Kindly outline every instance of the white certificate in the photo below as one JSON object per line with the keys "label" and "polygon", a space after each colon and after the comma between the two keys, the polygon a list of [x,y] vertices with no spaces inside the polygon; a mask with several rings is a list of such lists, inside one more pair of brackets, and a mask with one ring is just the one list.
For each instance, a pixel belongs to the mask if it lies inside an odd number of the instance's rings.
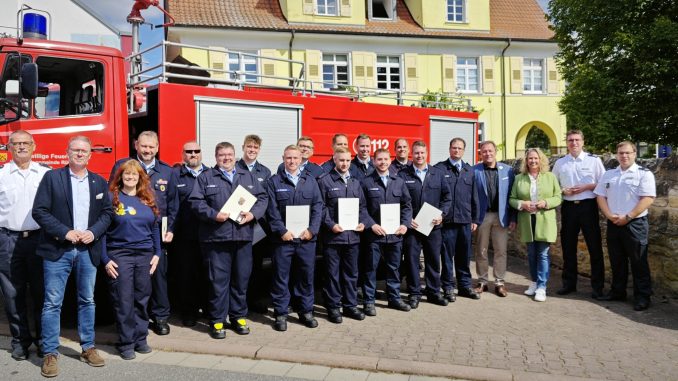
{"label": "white certificate", "polygon": [[168,225],[167,227],[168,222],[168,218],[169,217],[165,216],[161,218],[161,239],[164,239],[165,235],[167,233]]}
{"label": "white certificate", "polygon": [[395,234],[397,230],[400,226],[400,204],[380,204],[380,226],[385,230],[387,234]]}
{"label": "white certificate", "polygon": [[286,215],[285,228],[289,231],[293,233],[294,238],[300,238],[301,233],[309,227],[310,213],[310,205],[286,205]]}
{"label": "white certificate", "polygon": [[359,223],[359,198],[338,198],[338,223],[341,228],[346,231],[355,230]]}
{"label": "white certificate", "polygon": [[262,227],[260,226],[258,222],[254,224],[253,232],[253,236],[252,243],[253,245],[257,243],[261,240],[266,237],[266,234]]}
{"label": "white certificate", "polygon": [[432,222],[435,218],[438,218],[442,216],[442,211],[425,202],[422,206],[419,212],[414,220],[418,225],[417,231],[427,236],[428,236],[433,229],[434,226]]}
{"label": "white certificate", "polygon": [[220,212],[229,213],[229,218],[239,223],[241,212],[249,212],[257,200],[258,199],[243,187],[239,185],[238,186],[221,209]]}

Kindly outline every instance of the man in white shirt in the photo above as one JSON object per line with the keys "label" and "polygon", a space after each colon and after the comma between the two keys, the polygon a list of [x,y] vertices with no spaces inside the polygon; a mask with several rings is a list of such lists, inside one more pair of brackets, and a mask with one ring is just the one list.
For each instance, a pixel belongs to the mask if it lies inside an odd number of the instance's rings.
{"label": "man in white shirt", "polygon": [[598,181],[605,171],[602,161],[596,156],[583,151],[584,139],[583,133],[578,130],[569,130],[565,136],[569,154],[556,161],[552,171],[559,181],[563,195],[563,202],[561,208],[561,239],[564,267],[562,274],[562,287],[557,291],[557,295],[566,295],[576,291],[578,272],[577,267],[578,237],[581,229],[587,245],[590,258],[591,274],[592,298],[597,299],[603,296],[603,292],[605,272],[599,221],[599,213],[595,195],[593,191]]}
{"label": "man in white shirt", "polygon": [[[10,329],[12,350],[10,355],[16,360],[24,360],[28,358],[30,345],[34,343],[37,348],[37,354],[41,354],[40,340],[41,334],[41,326],[40,322],[43,299],[43,281],[42,258],[35,254],[40,228],[31,215],[33,203],[37,189],[44,174],[51,169],[47,166],[30,161],[36,147],[32,135],[25,131],[19,130],[12,133],[9,138],[9,146],[13,160],[4,165],[0,165],[0,290],[4,300],[4,307]],[[28,314],[27,292],[29,288],[33,302],[33,314],[35,329],[35,336],[31,335]]]}
{"label": "man in white shirt", "polygon": [[649,226],[647,216],[648,210],[656,197],[656,188],[654,175],[650,170],[636,164],[637,149],[633,143],[626,141],[617,144],[617,158],[619,166],[604,173],[594,191],[601,211],[607,219],[607,239],[608,251],[612,273],[612,283],[610,293],[599,300],[626,300],[629,261],[631,265],[634,289],[634,310],[641,311],[649,308],[652,291],[650,270],[648,262],[648,240]]}

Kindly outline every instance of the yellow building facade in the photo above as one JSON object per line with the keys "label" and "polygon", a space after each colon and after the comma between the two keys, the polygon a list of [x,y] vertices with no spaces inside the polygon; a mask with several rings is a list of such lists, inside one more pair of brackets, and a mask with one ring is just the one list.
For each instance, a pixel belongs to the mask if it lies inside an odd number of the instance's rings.
{"label": "yellow building facade", "polygon": [[[254,0],[241,0],[214,10],[215,16],[228,11],[228,17],[204,19],[183,4],[187,0],[168,0],[170,11],[177,20],[177,25],[169,29],[168,40],[184,44],[211,47],[209,51],[184,47],[177,53],[201,66],[225,70],[212,77],[240,75],[247,81],[264,85],[284,86],[301,75],[308,86],[314,89],[359,92],[365,101],[392,103],[405,96],[404,104],[418,103],[414,99],[424,93],[469,99],[481,122],[481,140],[494,140],[500,147],[499,158],[506,159],[522,155],[529,132],[536,127],[548,137],[552,153],[563,152],[566,122],[557,105],[565,87],[553,59],[558,45],[553,41],[542,11],[535,0],[273,0],[253,11]],[[283,61],[296,60],[298,64]]]}

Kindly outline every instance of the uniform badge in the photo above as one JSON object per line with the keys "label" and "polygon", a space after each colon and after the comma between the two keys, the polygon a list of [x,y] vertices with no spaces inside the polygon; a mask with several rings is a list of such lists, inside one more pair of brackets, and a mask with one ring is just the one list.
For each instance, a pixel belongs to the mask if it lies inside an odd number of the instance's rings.
{"label": "uniform badge", "polygon": [[240,205],[243,205],[246,201],[242,196],[238,201],[239,206]]}
{"label": "uniform badge", "polygon": [[166,186],[164,185],[160,185],[160,189],[163,193],[166,189]]}

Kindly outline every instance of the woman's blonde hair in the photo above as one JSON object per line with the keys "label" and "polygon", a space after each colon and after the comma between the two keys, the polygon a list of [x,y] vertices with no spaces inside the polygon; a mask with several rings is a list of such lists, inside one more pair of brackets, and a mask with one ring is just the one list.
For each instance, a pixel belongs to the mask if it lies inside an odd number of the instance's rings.
{"label": "woman's blonde hair", "polygon": [[527,164],[527,160],[528,156],[531,152],[536,152],[539,157],[540,163],[540,173],[549,172],[550,168],[549,160],[543,152],[538,148],[528,148],[525,152],[520,171],[524,174],[528,174],[529,172]]}

